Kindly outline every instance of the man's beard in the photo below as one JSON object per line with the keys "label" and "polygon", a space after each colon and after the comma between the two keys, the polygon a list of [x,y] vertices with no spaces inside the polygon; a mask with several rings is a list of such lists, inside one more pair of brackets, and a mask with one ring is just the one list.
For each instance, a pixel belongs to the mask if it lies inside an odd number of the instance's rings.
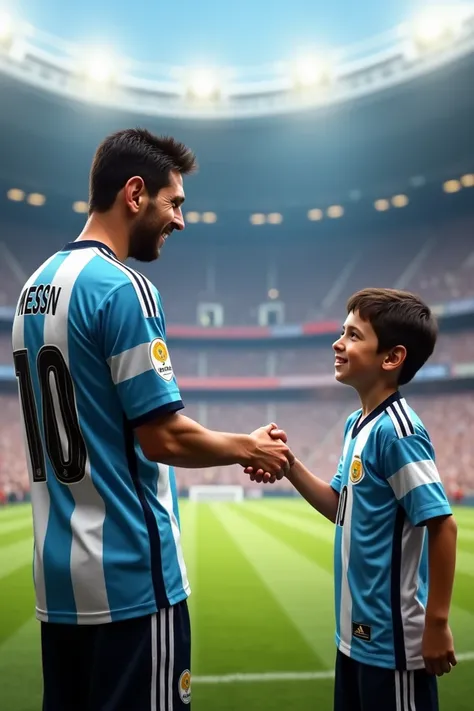
{"label": "man's beard", "polygon": [[146,212],[140,220],[132,228],[130,236],[129,249],[129,257],[136,259],[137,261],[148,262],[156,260],[159,256],[160,252],[158,244],[160,236],[163,232],[166,226],[156,215],[156,208],[149,206]]}

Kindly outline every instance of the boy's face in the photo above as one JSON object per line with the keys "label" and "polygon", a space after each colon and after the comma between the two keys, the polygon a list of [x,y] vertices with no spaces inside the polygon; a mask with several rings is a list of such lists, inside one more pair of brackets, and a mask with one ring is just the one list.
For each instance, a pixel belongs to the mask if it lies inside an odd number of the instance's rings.
{"label": "boy's face", "polygon": [[378,339],[369,321],[362,320],[357,312],[350,312],[345,321],[341,337],[333,345],[335,356],[335,377],[338,381],[358,389],[364,389],[373,385],[381,376],[384,371],[383,364],[387,357],[387,353],[377,353],[378,345]]}

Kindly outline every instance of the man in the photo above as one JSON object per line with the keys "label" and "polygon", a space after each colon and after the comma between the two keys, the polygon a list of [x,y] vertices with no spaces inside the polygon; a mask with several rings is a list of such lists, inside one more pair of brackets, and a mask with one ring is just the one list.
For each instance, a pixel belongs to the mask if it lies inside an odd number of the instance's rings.
{"label": "man", "polygon": [[[336,639],[337,649],[334,710],[344,711],[439,711],[436,677],[450,672],[457,662],[448,620],[455,572],[457,527],[436,466],[434,449],[427,431],[398,389],[411,381],[433,352],[437,337],[437,324],[426,303],[409,292],[377,288],[359,291],[348,300],[347,315],[340,338],[334,344],[336,380],[356,389],[362,407],[348,417],[345,428],[343,450],[338,469],[330,484],[316,477],[297,459],[287,476],[308,503],[336,525],[335,544]],[[266,474],[247,468],[253,480],[272,480]],[[278,430],[275,437],[285,436]]]}
{"label": "man", "polygon": [[129,257],[144,261],[156,260],[172,231],[183,229],[183,177],[197,167],[193,152],[171,138],[158,138],[143,130],[124,130],[106,138],[96,152],[90,174],[90,217],[80,237],[47,260],[27,281],[20,297],[13,326],[13,348],[28,453],[35,538],[34,572],[37,616],[41,624],[45,711],[173,711],[190,704],[190,627],[186,600],[190,592],[181,547],[174,467],[210,467],[238,463],[264,469],[273,478],[281,477],[293,459],[287,445],[270,437],[271,425],[244,436],[210,431],[179,413],[183,405],[170,360],[159,291],[144,277],[122,263]]}

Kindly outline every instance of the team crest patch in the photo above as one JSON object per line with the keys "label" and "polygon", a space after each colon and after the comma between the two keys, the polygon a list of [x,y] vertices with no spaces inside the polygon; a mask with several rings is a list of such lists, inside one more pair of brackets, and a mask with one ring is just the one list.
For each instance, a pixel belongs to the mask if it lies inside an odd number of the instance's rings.
{"label": "team crest patch", "polygon": [[150,359],[154,369],[163,380],[170,382],[174,376],[173,371],[168,350],[164,340],[157,338],[150,343]]}
{"label": "team crest patch", "polygon": [[364,472],[362,464],[360,457],[356,455],[352,461],[350,469],[350,479],[352,484],[356,484],[360,482],[364,476]]}
{"label": "team crest patch", "polygon": [[190,704],[191,700],[191,675],[189,670],[185,670],[179,677],[178,688],[179,694],[181,701],[185,704]]}

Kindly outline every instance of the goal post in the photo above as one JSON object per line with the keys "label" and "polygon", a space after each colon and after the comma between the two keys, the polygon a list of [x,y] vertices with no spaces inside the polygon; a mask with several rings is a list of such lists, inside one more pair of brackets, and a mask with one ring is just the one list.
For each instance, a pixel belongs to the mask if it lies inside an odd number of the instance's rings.
{"label": "goal post", "polygon": [[244,499],[244,487],[236,485],[197,485],[189,487],[189,497],[190,501],[199,502],[242,502]]}

